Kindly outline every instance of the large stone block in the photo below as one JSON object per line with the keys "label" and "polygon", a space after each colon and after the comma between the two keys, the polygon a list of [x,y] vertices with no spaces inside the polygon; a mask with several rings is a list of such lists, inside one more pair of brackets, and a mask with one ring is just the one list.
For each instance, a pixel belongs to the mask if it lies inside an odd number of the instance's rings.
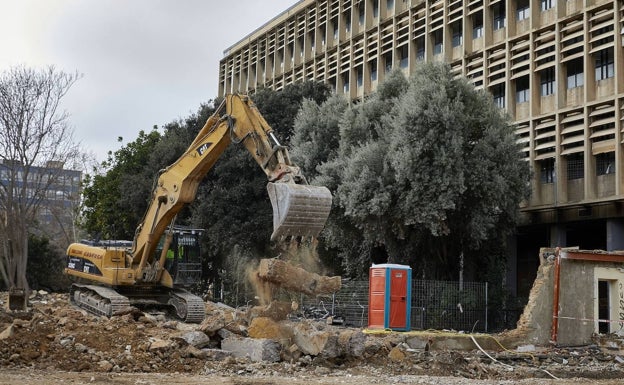
{"label": "large stone block", "polygon": [[224,339],[221,343],[221,347],[223,350],[231,352],[236,358],[247,358],[255,362],[265,361],[272,362],[278,362],[280,359],[280,355],[281,345],[276,341],[268,339],[258,339],[234,337]]}

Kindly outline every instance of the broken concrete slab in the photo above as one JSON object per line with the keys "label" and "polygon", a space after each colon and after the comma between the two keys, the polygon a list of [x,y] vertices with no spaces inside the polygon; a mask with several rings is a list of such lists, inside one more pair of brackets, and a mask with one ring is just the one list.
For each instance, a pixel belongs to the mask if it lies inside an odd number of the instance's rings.
{"label": "broken concrete slab", "polygon": [[227,351],[238,358],[247,358],[255,362],[267,361],[270,362],[280,362],[280,357],[281,345],[276,341],[268,339],[257,339],[236,337],[225,338],[221,343],[221,349]]}
{"label": "broken concrete slab", "polygon": [[204,333],[200,331],[191,331],[178,336],[188,344],[196,348],[200,349],[210,344],[210,338]]}
{"label": "broken concrete slab", "polygon": [[10,325],[0,333],[0,340],[3,340],[12,337],[14,334],[14,325]]}
{"label": "broken concrete slab", "polygon": [[258,277],[263,280],[274,283],[287,290],[298,292],[313,296],[333,293],[339,290],[341,286],[341,277],[337,276],[332,277],[322,276],[315,273],[309,272],[302,268],[293,265],[285,261],[274,259],[262,259],[257,270]]}
{"label": "broken concrete slab", "polygon": [[271,339],[280,342],[281,345],[288,346],[291,344],[293,333],[292,329],[287,324],[279,323],[272,319],[267,317],[258,317],[253,319],[248,328],[248,334],[250,338]]}
{"label": "broken concrete slab", "polygon": [[222,314],[215,315],[206,316],[206,317],[199,326],[199,330],[205,333],[210,335],[214,335],[217,331],[225,327],[225,320]]}
{"label": "broken concrete slab", "polygon": [[320,331],[314,328],[311,324],[305,323],[299,323],[293,327],[293,341],[304,354],[315,356],[319,355],[325,347],[329,338],[329,333],[324,331]]}

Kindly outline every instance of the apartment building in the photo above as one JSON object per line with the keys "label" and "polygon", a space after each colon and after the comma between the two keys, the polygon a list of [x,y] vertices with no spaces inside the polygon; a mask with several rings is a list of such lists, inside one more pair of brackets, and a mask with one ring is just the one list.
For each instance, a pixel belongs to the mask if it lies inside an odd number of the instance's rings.
{"label": "apartment building", "polygon": [[219,93],[248,92],[262,86],[278,90],[291,83],[312,79],[329,83],[335,91],[356,100],[374,91],[390,70],[399,67],[408,75],[420,61],[443,61],[449,63],[455,75],[469,77],[476,87],[490,92],[495,102],[510,114],[516,125],[516,133],[524,155],[533,170],[531,199],[521,208],[523,216],[516,239],[516,254],[510,260],[518,269],[510,284],[522,290],[533,281],[539,246],[578,246],[584,249],[624,250],[624,0],[301,0],[226,50],[219,66]]}

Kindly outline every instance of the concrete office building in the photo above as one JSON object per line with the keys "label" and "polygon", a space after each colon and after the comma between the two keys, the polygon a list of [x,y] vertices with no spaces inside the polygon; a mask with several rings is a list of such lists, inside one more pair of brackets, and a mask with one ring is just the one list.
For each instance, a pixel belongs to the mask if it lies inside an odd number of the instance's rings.
{"label": "concrete office building", "polygon": [[522,207],[523,223],[518,230],[516,253],[510,260],[518,269],[510,284],[523,293],[532,282],[537,265],[538,248],[542,246],[578,246],[584,249],[624,250],[624,0],[302,0],[226,50],[219,69],[219,93],[244,92],[263,86],[278,90],[291,83],[312,79],[328,83],[338,92],[356,100],[374,91],[390,69],[399,67],[408,75],[420,61],[443,61],[449,63],[455,75],[469,77],[476,87],[489,91],[498,105],[507,110],[515,121],[518,141],[533,171],[531,199]]}
{"label": "concrete office building", "polygon": [[[76,238],[76,229],[75,216],[80,200],[81,171],[65,169],[63,162],[55,161],[49,161],[43,166],[23,166],[21,162],[0,159],[0,189],[4,190],[13,188],[21,198],[26,200],[25,205],[37,207],[36,218],[30,229],[34,234],[46,236],[59,245],[66,247],[69,242]],[[0,194],[0,210],[5,209],[6,194],[3,190]]]}

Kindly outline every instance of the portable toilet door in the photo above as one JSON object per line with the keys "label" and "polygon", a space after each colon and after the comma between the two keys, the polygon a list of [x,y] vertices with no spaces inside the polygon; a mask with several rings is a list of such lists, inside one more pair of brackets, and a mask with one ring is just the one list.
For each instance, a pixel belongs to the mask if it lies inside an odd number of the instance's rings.
{"label": "portable toilet door", "polygon": [[369,328],[377,328],[397,330],[410,330],[411,326],[410,322],[411,318],[411,268],[405,265],[389,264],[383,264],[379,265],[374,265],[370,268],[369,297]]}

